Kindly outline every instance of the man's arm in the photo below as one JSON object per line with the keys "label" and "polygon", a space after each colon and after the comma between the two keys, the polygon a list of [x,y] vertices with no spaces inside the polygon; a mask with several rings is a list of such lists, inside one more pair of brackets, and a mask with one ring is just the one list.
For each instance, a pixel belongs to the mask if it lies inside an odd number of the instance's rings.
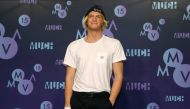
{"label": "man's arm", "polygon": [[75,73],[76,73],[76,69],[69,66],[67,66],[66,68],[66,72],[65,87],[65,93],[64,91],[65,95],[65,107],[71,107],[70,102],[73,90],[72,92],[72,89],[74,81]]}
{"label": "man's arm", "polygon": [[123,80],[123,61],[118,61],[120,62],[113,63],[113,67],[114,77],[113,85],[112,86],[110,95],[109,100],[111,101],[112,105],[114,105],[117,97],[121,89],[122,84]]}

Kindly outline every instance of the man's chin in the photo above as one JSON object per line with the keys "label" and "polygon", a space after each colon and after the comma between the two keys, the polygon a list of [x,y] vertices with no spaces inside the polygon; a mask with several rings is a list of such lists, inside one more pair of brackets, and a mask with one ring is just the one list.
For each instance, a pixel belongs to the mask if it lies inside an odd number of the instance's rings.
{"label": "man's chin", "polygon": [[87,28],[92,31],[96,31],[101,30],[101,27],[89,27],[91,28]]}

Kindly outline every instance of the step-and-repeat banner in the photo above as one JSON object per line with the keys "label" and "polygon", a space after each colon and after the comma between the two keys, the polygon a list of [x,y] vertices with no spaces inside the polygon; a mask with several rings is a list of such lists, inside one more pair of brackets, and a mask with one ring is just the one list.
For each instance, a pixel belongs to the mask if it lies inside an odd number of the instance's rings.
{"label": "step-and-repeat banner", "polygon": [[124,65],[124,80],[121,92],[114,109],[190,109],[190,50],[190,0],[1,0],[0,3],[0,109],[64,109],[65,66],[62,63],[68,44],[72,41],[79,39],[85,36],[86,32],[82,27],[82,18],[88,9],[95,4],[102,5],[109,22],[109,26],[104,30],[104,34],[110,37],[116,38],[120,40],[126,53],[127,59]]}

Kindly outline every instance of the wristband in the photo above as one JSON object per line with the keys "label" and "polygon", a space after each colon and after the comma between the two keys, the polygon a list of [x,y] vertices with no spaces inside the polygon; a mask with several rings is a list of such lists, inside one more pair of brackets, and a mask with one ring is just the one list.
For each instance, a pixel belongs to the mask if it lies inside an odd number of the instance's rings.
{"label": "wristband", "polygon": [[64,107],[64,109],[71,109],[71,107]]}

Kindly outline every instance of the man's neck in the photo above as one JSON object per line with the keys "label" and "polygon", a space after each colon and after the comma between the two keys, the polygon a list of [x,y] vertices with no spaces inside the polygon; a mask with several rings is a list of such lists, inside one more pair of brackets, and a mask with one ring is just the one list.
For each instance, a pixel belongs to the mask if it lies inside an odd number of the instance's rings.
{"label": "man's neck", "polygon": [[98,41],[98,40],[102,38],[102,31],[88,31],[87,37],[86,37],[85,41],[89,42],[90,43],[94,43]]}

